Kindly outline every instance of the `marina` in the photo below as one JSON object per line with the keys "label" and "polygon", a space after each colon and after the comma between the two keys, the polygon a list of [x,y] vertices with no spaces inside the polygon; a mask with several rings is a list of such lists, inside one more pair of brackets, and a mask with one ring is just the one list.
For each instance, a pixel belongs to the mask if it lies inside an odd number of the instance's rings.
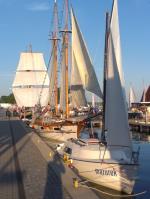
{"label": "marina", "polygon": [[131,130],[133,131],[142,132],[140,133],[145,132],[150,133],[150,123],[146,123],[141,121],[131,121],[129,122]]}
{"label": "marina", "polygon": [[[150,199],[150,194],[150,85],[147,66],[149,65],[148,54],[149,50],[147,44],[146,36],[149,30],[146,22],[147,18],[144,10],[149,9],[145,2],[141,3],[135,0],[131,2],[118,0],[102,1],[99,5],[96,0],[84,2],[79,0],[51,0],[39,1],[29,0],[23,2],[13,1],[12,5],[0,0],[0,4],[4,10],[2,20],[10,25],[0,23],[4,40],[0,40],[3,46],[8,45],[5,37],[12,39],[12,43],[9,41],[9,60],[5,48],[0,60],[0,64],[6,66],[1,70],[0,105],[0,199],[115,199],[119,198],[136,199]],[[5,36],[8,32],[12,32],[11,37]],[[12,16],[11,24],[7,19]],[[47,33],[49,42],[45,40]],[[6,14],[6,10],[13,14]],[[1,78],[5,77],[4,84]],[[142,43],[139,38],[143,38]],[[139,12],[141,17],[139,20]]]}
{"label": "marina", "polygon": [[[4,115],[0,122],[0,128],[4,130],[0,132],[1,155],[0,159],[2,164],[1,165],[1,170],[0,185],[1,183],[0,194],[1,198],[5,199],[10,198],[16,199],[21,197],[22,198],[57,198],[65,198],[63,199],[72,198],[91,198],[99,198],[110,199],[114,195],[120,195],[120,199],[122,198],[120,192],[116,192],[91,183],[87,186],[97,189],[92,192],[92,189],[82,188],[80,186],[76,189],[73,184],[73,178],[76,178],[80,181],[82,181],[80,177],[71,171],[71,170],[62,160],[58,160],[54,163],[50,163],[53,159],[55,151],[54,150],[58,142],[55,142],[44,135],[40,133],[36,134],[33,130],[26,125],[15,118],[11,118],[9,121]],[[149,197],[150,191],[149,185],[150,181],[149,177],[150,173],[149,169],[150,165],[150,158],[149,154],[150,146],[150,135],[145,133],[141,134],[136,132],[132,134],[133,136],[133,144],[136,149],[140,146],[141,153],[140,158],[139,176],[136,184],[134,188],[133,193],[140,193],[145,192],[145,193],[136,197],[126,197],[129,198],[139,198],[146,199]],[[17,160],[13,159],[14,155],[14,151],[12,145],[12,136],[10,131],[14,131],[19,133],[15,133],[14,142],[16,149],[15,154],[17,153]],[[16,177],[16,172],[20,172],[21,177]],[[16,165],[15,161],[19,161],[19,166]],[[98,173],[103,171],[98,170]],[[61,184],[59,178],[60,178],[61,175]],[[6,132],[4,135],[2,132]]]}

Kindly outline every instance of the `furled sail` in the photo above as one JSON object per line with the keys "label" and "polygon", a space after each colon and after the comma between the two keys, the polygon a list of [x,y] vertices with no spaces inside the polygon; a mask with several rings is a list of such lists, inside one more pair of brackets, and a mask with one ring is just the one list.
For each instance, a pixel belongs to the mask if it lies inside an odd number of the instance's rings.
{"label": "furled sail", "polygon": [[13,92],[18,106],[23,107],[21,106],[28,107],[34,107],[36,103],[40,103],[42,107],[46,105],[48,101],[49,85],[49,79],[46,66],[44,61],[43,54],[41,53],[23,52],[25,53],[21,53],[20,58],[15,77],[12,87],[13,87]]}
{"label": "furled sail", "polygon": [[106,129],[108,133],[107,134],[107,144],[110,146],[120,146],[129,147],[130,150],[131,148],[131,140],[130,136],[129,129],[127,114],[127,109],[125,96],[124,91],[124,84],[122,67],[121,58],[120,37],[119,28],[118,9],[117,0],[114,0],[114,2],[110,24],[110,30],[108,41],[108,56],[107,54],[108,59],[106,85],[106,102],[105,123]]}
{"label": "furled sail", "polygon": [[[60,93],[60,110],[64,112],[62,113],[66,112],[66,73],[65,58],[65,47],[64,47],[65,45],[63,44],[62,47],[63,45],[62,50],[62,57],[61,72],[61,78]],[[65,38],[63,38],[63,42],[64,42]]]}
{"label": "furled sail", "polygon": [[87,106],[87,103],[85,95],[85,91],[83,87],[81,79],[78,68],[76,60],[73,51],[72,53],[72,62],[71,79],[71,88],[70,86],[71,92],[71,103],[73,107],[76,107]]}
{"label": "furled sail", "polygon": [[83,85],[85,89],[93,93],[102,98],[102,94],[101,91],[96,75],[88,53],[86,45],[83,39],[83,37],[78,25],[77,21],[73,12],[73,10],[71,11],[72,27],[72,49],[77,65],[78,69],[81,79]]}
{"label": "furled sail", "polygon": [[49,89],[49,103],[51,107],[54,107],[55,105],[55,98],[54,100],[55,96],[55,85],[56,81],[55,83],[56,76],[55,78],[54,73],[55,68],[53,67],[55,67],[54,62],[54,54],[52,51],[52,60],[50,64],[51,64],[50,67],[51,65],[50,70],[50,82],[49,86],[50,84]]}
{"label": "furled sail", "polygon": [[134,88],[130,87],[129,94],[129,107],[131,107],[132,103],[134,103],[136,100],[135,94],[133,89]]}

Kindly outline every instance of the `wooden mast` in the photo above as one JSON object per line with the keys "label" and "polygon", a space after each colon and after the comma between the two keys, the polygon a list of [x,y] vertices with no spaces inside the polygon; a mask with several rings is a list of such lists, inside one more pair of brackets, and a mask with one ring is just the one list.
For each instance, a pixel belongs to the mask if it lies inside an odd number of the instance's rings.
{"label": "wooden mast", "polygon": [[66,97],[65,95],[66,99],[65,101],[66,103],[66,111],[65,115],[67,119],[69,115],[69,101],[68,96],[69,98],[68,93],[68,49],[69,37],[68,32],[69,34],[68,27],[68,0],[65,0],[65,26],[64,35],[65,33],[64,37],[66,38],[64,38],[65,42],[64,40],[65,44],[65,89]]}
{"label": "wooden mast", "polygon": [[70,33],[72,32],[68,30],[68,20],[69,16],[68,9],[69,5],[68,7],[68,0],[65,0],[65,26],[63,31],[59,31],[63,33],[63,40],[64,56],[65,72],[65,107],[66,109],[64,115],[67,119],[69,116],[69,97],[68,90],[69,84],[68,77],[68,73],[69,69],[68,71],[69,59],[69,33]]}
{"label": "wooden mast", "polygon": [[58,49],[58,39],[59,41],[58,36],[58,17],[57,4],[56,0],[55,0],[54,5],[54,29],[52,34],[52,38],[51,41],[52,39],[53,53],[53,63],[54,69],[53,73],[54,77],[54,94],[55,108],[55,112],[57,116],[58,114],[58,73],[57,75],[58,67],[58,55],[57,57]]}
{"label": "wooden mast", "polygon": [[56,0],[55,0],[54,9],[54,21],[55,25],[54,40],[54,73],[55,81],[54,85],[55,99],[55,106],[56,116],[58,113],[58,78],[57,74],[58,66],[57,54],[58,50],[58,39],[57,35],[58,31],[58,18],[57,5]]}

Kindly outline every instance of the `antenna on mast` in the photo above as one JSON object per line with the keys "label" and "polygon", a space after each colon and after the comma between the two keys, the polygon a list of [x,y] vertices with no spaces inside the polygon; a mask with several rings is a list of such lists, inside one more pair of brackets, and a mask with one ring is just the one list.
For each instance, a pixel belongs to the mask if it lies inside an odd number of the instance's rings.
{"label": "antenna on mast", "polygon": [[29,52],[32,53],[32,44],[29,44]]}

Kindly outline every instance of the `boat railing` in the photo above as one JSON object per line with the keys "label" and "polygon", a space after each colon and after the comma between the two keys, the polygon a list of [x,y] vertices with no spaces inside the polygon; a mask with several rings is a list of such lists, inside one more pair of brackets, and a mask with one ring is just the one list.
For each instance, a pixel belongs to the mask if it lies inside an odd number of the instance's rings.
{"label": "boat railing", "polygon": [[90,138],[86,140],[82,139],[77,139],[71,138],[70,141],[81,146],[86,146],[92,144],[101,144],[100,140],[98,139],[96,139]]}

